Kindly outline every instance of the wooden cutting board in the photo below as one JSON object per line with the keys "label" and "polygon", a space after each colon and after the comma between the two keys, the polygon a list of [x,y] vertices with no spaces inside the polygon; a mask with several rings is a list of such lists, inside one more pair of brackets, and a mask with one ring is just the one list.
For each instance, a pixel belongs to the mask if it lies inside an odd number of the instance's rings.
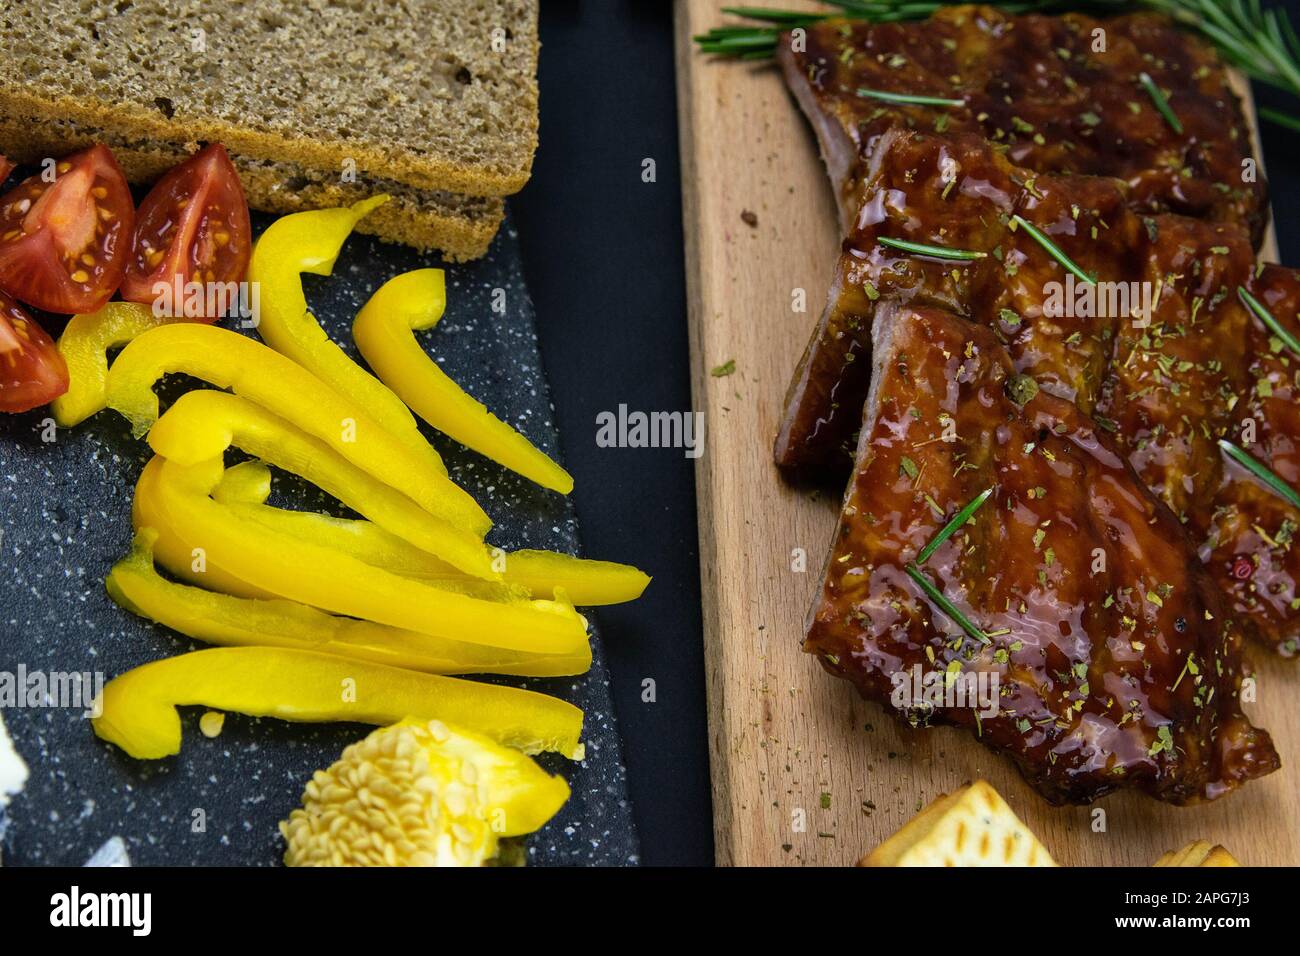
{"label": "wooden cutting board", "polygon": [[[1191,809],[1167,806],[1137,794],[1114,795],[1090,807],[1050,808],[1008,764],[961,731],[946,728],[905,733],[881,707],[861,701],[851,686],[827,675],[799,646],[838,510],[838,499],[790,489],[770,462],[786,384],[822,307],[839,241],[830,188],[811,134],[773,65],[718,60],[696,53],[689,37],[727,20],[716,0],[676,0],[677,65],[694,403],[707,414],[708,445],[697,465],[701,565],[717,861],[737,865],[851,864],[890,835],[928,801],[979,776],[993,784],[1063,865],[1149,865],[1163,852],[1200,838],[1223,844],[1249,865],[1300,864],[1296,833],[1300,832],[1300,661],[1286,662],[1255,652],[1260,701],[1249,709],[1256,723],[1272,731],[1284,769],[1216,803]],[[734,360],[735,373],[716,377],[711,370]],[[795,311],[802,289],[807,311]],[[1271,236],[1265,257],[1277,258]]]}

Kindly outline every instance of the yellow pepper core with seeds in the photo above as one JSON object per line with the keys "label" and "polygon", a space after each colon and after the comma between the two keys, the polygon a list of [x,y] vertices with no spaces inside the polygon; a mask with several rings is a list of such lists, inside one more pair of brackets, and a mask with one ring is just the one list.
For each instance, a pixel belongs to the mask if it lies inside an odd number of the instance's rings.
{"label": "yellow pepper core with seeds", "polygon": [[288,844],[284,859],[288,866],[480,866],[497,856],[499,838],[527,834],[543,826],[567,800],[570,790],[562,777],[549,775],[530,758],[481,735],[451,727],[439,721],[409,720],[378,730],[351,747],[329,769],[317,772],[306,787],[302,805],[279,827]]}

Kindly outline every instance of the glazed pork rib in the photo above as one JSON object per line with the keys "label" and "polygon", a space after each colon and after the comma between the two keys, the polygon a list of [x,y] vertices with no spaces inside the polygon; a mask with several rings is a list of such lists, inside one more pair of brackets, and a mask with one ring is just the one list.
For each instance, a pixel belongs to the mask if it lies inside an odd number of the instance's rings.
{"label": "glazed pork rib", "polygon": [[[1144,213],[1171,212],[1245,225],[1258,247],[1267,221],[1267,189],[1262,175],[1243,180],[1243,162],[1251,158],[1251,143],[1242,107],[1214,50],[1161,15],[1143,13],[1101,20],[1078,14],[1009,16],[987,6],[944,8],[924,22],[874,23],[850,19],[830,19],[783,37],[777,55],[790,88],[814,128],[837,195],[846,230],[859,206],[859,189],[877,136],[893,127],[928,132],[978,134],[1005,148],[1012,164],[1038,172],[1113,176],[1128,182],[1130,203]],[[1140,79],[1144,73],[1164,94],[1182,129],[1174,129]],[[944,100],[945,104],[903,103],[878,97],[879,93]]]}
{"label": "glazed pork rib", "polygon": [[[1286,657],[1300,655],[1300,541],[1296,541],[1300,512],[1234,462],[1227,462],[1200,551],[1226,595],[1232,611],[1250,623],[1255,634]],[[1251,289],[1284,333],[1281,337],[1251,310],[1245,325],[1244,347],[1246,379],[1230,437],[1292,488],[1300,488],[1300,354],[1286,343],[1300,343],[1300,275],[1284,266],[1270,265],[1252,277]]]}
{"label": "glazed pork rib", "polygon": [[[1172,508],[1201,548],[1215,578],[1231,595],[1251,634],[1285,655],[1296,653],[1300,619],[1291,536],[1300,512],[1225,459],[1218,440],[1237,435],[1248,398],[1268,447],[1263,451],[1293,477],[1298,465],[1286,463],[1300,439],[1292,395],[1296,359],[1242,303],[1239,288],[1278,305],[1282,322],[1296,326],[1293,274],[1284,269],[1255,270],[1249,238],[1241,227],[1169,214],[1141,217],[1126,203],[1123,183],[1099,177],[1035,175],[1010,165],[1001,152],[974,135],[936,137],[894,130],[880,136],[867,177],[864,203],[838,263],[830,300],[794,378],[776,451],[779,464],[804,474],[838,475],[845,471],[872,372],[870,331],[877,302],[889,298],[947,309],[994,331],[1018,371],[1033,377],[1037,385],[1098,418],[1150,488]],[[1036,229],[1079,270],[1101,280],[1093,287],[1073,275],[1029,229]],[[934,255],[888,244],[899,240],[928,247]],[[1243,585],[1243,559],[1260,570]],[[943,258],[958,253],[978,258]]]}
{"label": "glazed pork rib", "polygon": [[[943,310],[884,301],[874,312],[874,372],[855,464],[821,594],[811,616],[804,649],[818,655],[826,668],[913,723],[951,723],[973,730],[984,744],[1011,757],[1029,782],[1053,803],[1087,803],[1116,788],[1132,787],[1174,804],[1209,800],[1277,768],[1279,761],[1266,732],[1253,728],[1239,707],[1241,640],[1177,518],[1143,486],[1112,441],[1071,403],[1038,389],[1017,372],[995,333]],[[917,570],[975,633],[924,591],[907,568],[953,515],[988,488],[989,499]],[[976,705],[946,692],[982,683],[986,694]],[[925,694],[915,695],[911,675],[928,674]]]}
{"label": "glazed pork rib", "polygon": [[[1141,262],[1133,257],[1143,239],[1144,223],[1127,208],[1125,187],[1117,180],[1095,177],[1038,175],[1014,166],[982,137],[968,134],[939,137],[892,129],[879,135],[862,190],[863,201],[843,245],[825,310],[791,383],[774,457],[786,471],[811,477],[843,474],[849,463],[870,376],[869,348],[874,302],[884,295],[945,308],[1001,331],[1019,367],[1090,412],[1103,381],[1116,317],[1045,317],[1049,283],[1066,281],[1066,272],[1026,230],[1011,227],[1016,214],[1043,230],[1080,268],[1126,284],[1140,278]],[[880,243],[882,237],[973,254],[979,258],[957,259],[919,255]]]}

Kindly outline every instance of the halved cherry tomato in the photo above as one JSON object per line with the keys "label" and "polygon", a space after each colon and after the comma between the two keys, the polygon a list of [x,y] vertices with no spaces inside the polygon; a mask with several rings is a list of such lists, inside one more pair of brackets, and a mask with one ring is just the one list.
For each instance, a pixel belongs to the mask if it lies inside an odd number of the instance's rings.
{"label": "halved cherry tomato", "polygon": [[247,203],[237,172],[222,145],[213,143],[163,176],[140,204],[126,275],[120,289],[123,300],[152,304],[157,297],[154,284],[162,282],[171,287],[179,275],[181,283],[237,282],[245,277],[251,252],[251,231]]}
{"label": "halved cherry tomato", "polygon": [[0,412],[22,412],[49,402],[66,392],[70,383],[66,363],[52,340],[19,305],[0,291]]}
{"label": "halved cherry tomato", "polygon": [[53,168],[55,180],[47,183],[44,171],[31,177],[0,198],[0,288],[31,306],[51,312],[71,314],[97,311],[112,295],[121,283],[134,224],[134,208],[125,177],[110,151],[101,144],[58,161]]}

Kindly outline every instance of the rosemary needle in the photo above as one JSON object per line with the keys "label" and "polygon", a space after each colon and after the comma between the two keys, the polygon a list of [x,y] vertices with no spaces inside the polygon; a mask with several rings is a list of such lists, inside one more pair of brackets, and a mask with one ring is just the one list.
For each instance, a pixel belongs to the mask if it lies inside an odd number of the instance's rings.
{"label": "rosemary needle", "polygon": [[1016,225],[1024,228],[1028,234],[1046,250],[1055,260],[1081,280],[1091,285],[1096,285],[1096,278],[1085,271],[1079,266],[1044,233],[1019,215],[1015,213],[1012,217],[1012,222]]}
{"label": "rosemary needle", "polygon": [[919,255],[931,256],[936,258],[956,260],[973,260],[986,258],[988,253],[984,252],[955,249],[947,247],[918,243],[886,237],[878,237],[877,241],[882,245]]}
{"label": "rosemary needle", "polygon": [[1233,459],[1249,471],[1274,493],[1296,508],[1300,510],[1300,494],[1269,468],[1259,460],[1231,442],[1221,438],[1217,444]]}
{"label": "rosemary needle", "polygon": [[856,94],[861,97],[878,99],[883,101],[904,104],[962,107],[966,105],[964,100],[921,95],[895,93],[865,88],[858,88]]}
{"label": "rosemary needle", "polygon": [[953,533],[965,523],[993,492],[995,488],[991,487],[985,490],[956,513],[923,549],[918,555],[915,562],[918,566],[923,564]]}
{"label": "rosemary needle", "polygon": [[1300,341],[1281,325],[1268,309],[1243,287],[1238,287],[1238,295],[1243,302],[1268,328],[1286,347],[1300,356]]}
{"label": "rosemary needle", "polygon": [[1150,96],[1158,110],[1175,133],[1182,135],[1184,131],[1182,124],[1172,109],[1164,93],[1146,72],[1141,72],[1138,78],[1140,83]]}
{"label": "rosemary needle", "polygon": [[983,644],[991,644],[992,640],[947,599],[943,594],[914,563],[908,563],[904,568],[906,572],[917,584],[932,602],[969,635]]}

